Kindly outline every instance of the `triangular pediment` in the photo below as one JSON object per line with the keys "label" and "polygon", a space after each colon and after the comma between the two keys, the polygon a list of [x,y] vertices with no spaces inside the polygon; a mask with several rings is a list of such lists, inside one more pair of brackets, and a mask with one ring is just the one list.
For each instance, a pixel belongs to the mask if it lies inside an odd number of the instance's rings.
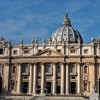
{"label": "triangular pediment", "polygon": [[46,49],[32,56],[35,56],[40,57],[38,56],[43,57],[41,56],[46,57],[52,57],[56,56],[54,57],[60,56],[64,56],[64,55],[56,51],[52,50],[48,48],[49,49]]}

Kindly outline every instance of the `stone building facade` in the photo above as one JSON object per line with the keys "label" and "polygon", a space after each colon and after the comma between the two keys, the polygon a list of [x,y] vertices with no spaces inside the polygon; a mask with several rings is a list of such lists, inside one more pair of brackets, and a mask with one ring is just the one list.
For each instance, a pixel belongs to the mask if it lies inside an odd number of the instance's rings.
{"label": "stone building facade", "polygon": [[38,43],[38,39],[34,40],[35,39],[32,39],[30,44],[23,44],[23,40],[20,40],[20,44],[18,45],[12,45],[11,41],[6,42],[4,38],[0,36],[0,92],[2,93],[21,94],[42,95],[86,95],[88,96],[93,90],[94,86],[94,90],[100,94],[100,39],[96,40],[93,38],[91,38],[91,42],[88,44],[83,43],[82,37],[78,31],[72,27],[71,22],[68,16],[68,14],[67,13],[62,24],[52,35],[48,40],[48,43],[45,42],[45,39],[43,39],[41,44]]}

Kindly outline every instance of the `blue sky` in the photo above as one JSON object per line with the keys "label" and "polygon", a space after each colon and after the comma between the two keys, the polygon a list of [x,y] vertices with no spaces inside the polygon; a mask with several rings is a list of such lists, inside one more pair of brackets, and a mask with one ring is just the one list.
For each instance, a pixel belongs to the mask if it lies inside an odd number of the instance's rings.
{"label": "blue sky", "polygon": [[91,37],[98,38],[100,35],[100,0],[0,0],[0,36],[2,36],[7,40],[11,39],[13,44],[19,44],[20,39],[24,39],[24,43],[30,43],[31,39],[34,38],[38,38],[39,41],[42,41],[42,38],[44,38],[47,40],[58,27],[60,27],[62,22],[64,18],[66,13],[66,9],[68,10],[69,16],[69,17],[74,28],[78,30],[82,36],[84,42],[90,42]]}

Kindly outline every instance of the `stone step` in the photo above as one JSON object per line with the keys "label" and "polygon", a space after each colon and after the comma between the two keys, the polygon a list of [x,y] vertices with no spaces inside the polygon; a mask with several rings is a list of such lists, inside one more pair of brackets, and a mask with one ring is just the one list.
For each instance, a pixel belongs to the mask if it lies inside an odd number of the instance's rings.
{"label": "stone step", "polygon": [[33,96],[35,97],[29,96],[6,96],[4,97],[0,97],[0,100],[90,100],[88,98],[78,97],[71,97],[61,96],[63,97],[59,96]]}

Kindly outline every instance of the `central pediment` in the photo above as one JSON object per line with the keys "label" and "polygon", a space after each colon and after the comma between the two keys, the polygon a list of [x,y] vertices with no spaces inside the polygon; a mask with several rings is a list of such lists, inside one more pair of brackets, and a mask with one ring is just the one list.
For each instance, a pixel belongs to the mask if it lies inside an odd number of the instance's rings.
{"label": "central pediment", "polygon": [[56,51],[52,50],[48,48],[49,49],[46,49],[38,53],[33,55],[33,56],[40,57],[59,57],[64,56],[64,55]]}

